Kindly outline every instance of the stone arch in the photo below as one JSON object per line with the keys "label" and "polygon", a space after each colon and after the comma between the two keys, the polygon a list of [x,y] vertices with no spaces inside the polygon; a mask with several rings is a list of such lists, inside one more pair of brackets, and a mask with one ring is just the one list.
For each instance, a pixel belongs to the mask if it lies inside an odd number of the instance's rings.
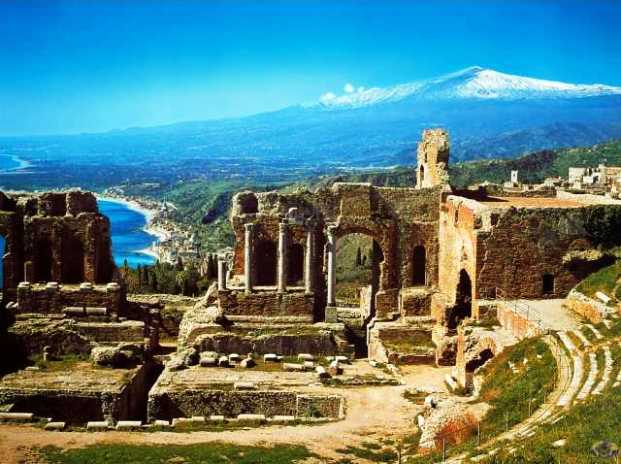
{"label": "stone arch", "polygon": [[276,285],[277,273],[277,246],[275,242],[270,240],[265,239],[260,241],[256,244],[254,252],[255,254],[254,264],[256,274],[255,277],[255,284],[261,286],[269,286]]}
{"label": "stone arch", "polygon": [[421,165],[419,171],[419,176],[421,185],[421,187],[425,179],[425,169],[423,165]]}
{"label": "stone arch", "polygon": [[424,245],[419,245],[414,247],[412,254],[412,285],[414,286],[427,285],[426,272],[426,264],[427,258],[426,253],[426,249]]}

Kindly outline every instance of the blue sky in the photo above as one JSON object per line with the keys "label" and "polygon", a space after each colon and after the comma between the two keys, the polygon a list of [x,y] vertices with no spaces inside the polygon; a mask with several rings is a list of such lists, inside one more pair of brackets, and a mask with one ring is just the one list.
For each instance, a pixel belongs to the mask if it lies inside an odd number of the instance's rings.
{"label": "blue sky", "polygon": [[476,65],[520,75],[573,82],[621,85],[621,1],[472,1],[464,0],[442,1],[233,1],[164,0],[100,1],[4,1],[0,2],[0,135],[71,133],[245,115],[316,100],[324,92],[342,93],[346,82],[358,86],[382,86],[430,77]]}

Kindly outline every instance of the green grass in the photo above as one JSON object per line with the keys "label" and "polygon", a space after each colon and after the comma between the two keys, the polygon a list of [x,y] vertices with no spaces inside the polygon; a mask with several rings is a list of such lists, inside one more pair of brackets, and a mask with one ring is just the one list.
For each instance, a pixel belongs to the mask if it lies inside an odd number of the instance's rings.
{"label": "green grass", "polygon": [[241,446],[217,442],[215,443],[188,445],[160,445],[154,446],[119,444],[109,444],[95,445],[77,449],[65,450],[50,446],[39,449],[39,453],[49,464],[106,464],[115,463],[148,464],[228,464],[232,463],[241,464],[281,464],[298,462],[307,458],[314,456],[307,448],[300,446],[287,446],[261,447]]}
{"label": "green grass", "polygon": [[367,442],[358,447],[348,446],[345,448],[337,450],[339,453],[352,456],[360,459],[364,459],[372,462],[387,463],[394,462],[397,457],[397,453],[392,447],[386,448],[379,444],[372,442]]}
{"label": "green grass", "polygon": [[[511,456],[505,451],[506,447],[501,447],[501,451],[497,457],[486,462],[501,463],[514,464],[528,462],[547,463],[580,464],[615,463],[614,458],[603,458],[595,456],[591,451],[591,447],[597,442],[604,440],[612,442],[621,447],[621,389],[618,388],[606,391],[600,396],[591,396],[588,401],[573,407],[567,414],[565,418],[553,425],[548,425],[539,429],[539,433],[523,442],[515,454]],[[552,443],[561,439],[567,439],[566,447],[558,448],[552,447]]]}
{"label": "green grass", "polygon": [[621,260],[617,260],[614,264],[603,268],[589,276],[579,283],[576,289],[580,292],[590,297],[595,297],[595,293],[600,291],[612,298],[616,298],[614,291],[618,279],[621,274]]}
{"label": "green grass", "polygon": [[[480,393],[479,399],[489,404],[490,408],[480,424],[481,444],[526,419],[529,412],[533,413],[544,401],[553,388],[556,374],[556,363],[548,346],[539,338],[531,338],[522,341],[516,345],[507,349],[484,366],[483,371],[485,378]],[[470,438],[458,445],[447,446],[447,455],[454,455],[466,451],[475,451],[477,439],[474,433]],[[433,463],[441,460],[441,451],[427,456],[413,457],[406,461],[409,464]],[[509,366],[510,361],[519,369],[519,373],[513,373]],[[528,364],[523,364],[524,358],[528,358]]]}

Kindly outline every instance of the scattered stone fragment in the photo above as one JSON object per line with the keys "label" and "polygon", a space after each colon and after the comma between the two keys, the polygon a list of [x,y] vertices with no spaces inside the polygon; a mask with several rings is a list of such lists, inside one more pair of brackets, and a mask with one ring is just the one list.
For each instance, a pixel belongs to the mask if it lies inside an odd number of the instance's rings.
{"label": "scattered stone fragment", "polygon": [[234,390],[256,390],[257,388],[255,384],[251,382],[237,382],[235,383],[234,384]]}
{"label": "scattered stone fragment", "polygon": [[66,427],[66,423],[64,422],[57,421],[55,422],[51,422],[47,423],[44,427],[45,430],[54,431],[61,431],[65,429]]}
{"label": "scattered stone fragment", "polygon": [[110,426],[109,426],[108,422],[104,421],[89,421],[91,422],[87,422],[87,427],[86,425],[87,430],[92,431],[104,431],[108,430]]}
{"label": "scattered stone fragment", "polygon": [[118,421],[116,425],[116,430],[122,430],[126,431],[131,430],[136,430],[140,429],[142,425],[142,421],[134,421],[129,420],[125,421]]}
{"label": "scattered stone fragment", "polygon": [[298,360],[307,361],[314,361],[315,359],[315,358],[312,354],[306,353],[300,353],[302,354],[298,354]]}
{"label": "scattered stone fragment", "polygon": [[221,367],[229,367],[229,360],[227,356],[221,356],[218,360],[218,366]]}
{"label": "scattered stone fragment", "polygon": [[275,354],[272,353],[268,354],[264,354],[263,358],[264,362],[277,362],[278,360],[278,356]]}
{"label": "scattered stone fragment", "polygon": [[332,376],[341,375],[343,372],[342,366],[341,368],[339,361],[335,359],[330,364],[328,368],[328,373]]}
{"label": "scattered stone fragment", "polygon": [[262,414],[240,414],[236,417],[240,423],[257,424],[263,423],[266,422],[266,416]]}
{"label": "scattered stone fragment", "polygon": [[205,367],[209,367],[216,366],[218,362],[218,360],[214,355],[213,357],[214,352],[205,352],[200,354],[200,366]]}
{"label": "scattered stone fragment", "polygon": [[257,365],[256,364],[256,363],[252,357],[247,357],[240,362],[240,367],[243,368],[251,368]]}
{"label": "scattered stone fragment", "polygon": [[34,417],[34,413],[14,412],[0,412],[0,422],[29,422],[33,421]]}
{"label": "scattered stone fragment", "polygon": [[303,364],[289,363],[283,363],[282,368],[283,366],[283,370],[288,371],[296,371],[300,372],[305,370],[305,369]]}
{"label": "scattered stone fragment", "polygon": [[206,421],[206,420],[205,416],[192,416],[191,418],[191,422],[194,423],[205,423]]}
{"label": "scattered stone fragment", "polygon": [[229,353],[228,359],[230,363],[234,363],[239,362],[241,358],[239,354],[235,353],[231,353],[230,355]]}
{"label": "scattered stone fragment", "polygon": [[323,366],[318,366],[315,368],[315,372],[316,372],[319,379],[321,380],[325,379],[330,378],[330,374],[327,371]]}
{"label": "scattered stone fragment", "polygon": [[313,370],[315,367],[315,363],[311,361],[305,361],[303,364],[304,369],[307,370]]}
{"label": "scattered stone fragment", "polygon": [[225,421],[225,416],[221,415],[213,415],[209,416],[209,421],[213,423],[224,423]]}
{"label": "scattered stone fragment", "polygon": [[280,415],[276,415],[272,417],[272,422],[283,423],[291,423],[296,421],[296,420],[295,416]]}
{"label": "scattered stone fragment", "polygon": [[565,446],[567,442],[567,440],[565,439],[560,439],[558,440],[553,442],[552,445],[555,448],[560,448]]}
{"label": "scattered stone fragment", "polygon": [[180,418],[173,418],[172,422],[172,426],[175,427],[175,426],[184,424],[191,423],[192,422],[192,418],[178,417]]}
{"label": "scattered stone fragment", "polygon": [[167,428],[171,426],[170,422],[166,420],[155,420],[153,423],[154,426],[158,427]]}

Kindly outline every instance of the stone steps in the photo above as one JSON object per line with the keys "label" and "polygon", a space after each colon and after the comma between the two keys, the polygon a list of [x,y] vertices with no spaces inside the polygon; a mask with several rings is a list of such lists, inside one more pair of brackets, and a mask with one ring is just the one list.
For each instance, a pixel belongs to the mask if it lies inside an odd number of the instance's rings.
{"label": "stone steps", "polygon": [[572,330],[571,333],[575,335],[578,339],[579,338],[582,343],[584,347],[589,347],[593,345],[591,343],[580,330]]}
{"label": "stone steps", "polygon": [[590,352],[588,354],[590,366],[587,378],[578,394],[576,399],[579,401],[583,401],[589,396],[597,378],[598,372],[598,366],[596,353]]}
{"label": "stone steps", "polygon": [[604,338],[602,334],[600,333],[598,329],[597,329],[591,324],[585,324],[585,328],[586,326],[594,335],[597,340],[601,340]]}
{"label": "stone steps", "polygon": [[577,394],[582,382],[583,370],[583,362],[581,357],[578,353],[576,347],[566,333],[561,331],[558,335],[565,348],[566,348],[570,355],[572,360],[572,375],[569,387],[567,388],[559,398],[557,402],[557,406],[564,407],[569,407],[573,398]]}
{"label": "stone steps", "polygon": [[601,395],[604,390],[607,386],[610,381],[610,377],[612,372],[614,362],[613,364],[612,354],[609,346],[604,346],[603,348],[605,360],[604,368],[601,380],[594,389],[592,393],[594,395]]}

